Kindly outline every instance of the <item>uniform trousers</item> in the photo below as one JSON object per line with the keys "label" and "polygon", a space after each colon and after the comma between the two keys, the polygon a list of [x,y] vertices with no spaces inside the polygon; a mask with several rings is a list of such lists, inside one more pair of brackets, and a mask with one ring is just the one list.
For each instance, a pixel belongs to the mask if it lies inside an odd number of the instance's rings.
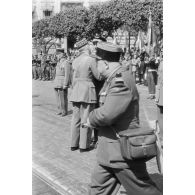
{"label": "uniform trousers", "polygon": [[146,164],[144,163],[139,164],[131,166],[131,168],[120,169],[112,168],[100,165],[101,164],[96,164],[94,171],[92,174],[91,183],[89,190],[89,195],[116,195],[119,189],[121,184],[122,184],[125,189],[127,193],[127,195],[162,195],[162,194],[155,184],[150,178],[146,169]]}
{"label": "uniform trousers", "polygon": [[157,75],[156,71],[151,71],[153,72],[148,72],[147,75],[147,82],[148,86],[149,94],[154,95],[155,95],[156,89],[155,90],[157,79]]}
{"label": "uniform trousers", "polygon": [[81,149],[88,149],[90,145],[91,139],[91,133],[92,135],[91,129],[81,127],[81,124],[86,123],[90,112],[95,108],[95,104],[91,104],[82,102],[73,102],[73,114],[71,124],[71,147],[78,147]]}
{"label": "uniform trousers", "polygon": [[50,79],[53,80],[55,79],[55,68],[52,67],[50,70]]}
{"label": "uniform trousers", "polygon": [[136,72],[134,71],[132,71],[132,74],[135,82],[136,84]]}
{"label": "uniform trousers", "polygon": [[46,66],[45,71],[45,78],[46,80],[50,80],[50,69],[52,69],[48,66]]}
{"label": "uniform trousers", "polygon": [[57,102],[57,105],[60,113],[61,112],[63,114],[67,114],[68,112],[68,97],[67,99],[68,93],[68,89],[56,88],[54,88]]}
{"label": "uniform trousers", "polygon": [[41,70],[40,74],[41,72],[40,77],[40,78],[45,80],[46,79],[45,70],[46,67],[45,66],[41,66],[40,72]]}
{"label": "uniform trousers", "polygon": [[33,79],[37,79],[38,78],[37,67],[36,66],[32,66],[32,73]]}

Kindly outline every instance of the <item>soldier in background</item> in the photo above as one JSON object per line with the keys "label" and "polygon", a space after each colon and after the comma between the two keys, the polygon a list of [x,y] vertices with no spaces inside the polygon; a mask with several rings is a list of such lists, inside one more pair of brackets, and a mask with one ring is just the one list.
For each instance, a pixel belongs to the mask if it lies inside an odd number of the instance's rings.
{"label": "soldier in background", "polygon": [[145,61],[145,57],[147,56],[146,50],[145,52],[145,48],[142,48],[141,52],[139,58],[140,56],[140,63],[138,69],[139,83],[140,84],[142,84],[142,82],[144,79],[145,64],[144,59]]}
{"label": "soldier in background", "polygon": [[72,64],[73,71],[73,75],[72,92],[70,99],[73,105],[73,113],[71,125],[71,150],[74,151],[80,148],[80,152],[84,152],[89,151],[90,147],[91,135],[92,133],[90,128],[82,127],[81,124],[86,123],[89,113],[94,109],[97,102],[97,97],[95,87],[93,80],[94,77],[99,80],[100,76],[97,70],[96,63],[96,58],[91,56],[90,57],[90,52],[87,40],[83,39],[75,44],[75,45],[79,52],[79,54],[74,60]]}
{"label": "soldier in background", "polygon": [[41,55],[39,54],[36,61],[37,65],[37,68],[39,80],[41,80]]}
{"label": "soldier in background", "polygon": [[50,65],[51,66],[50,71],[50,80],[54,80],[55,78],[56,69],[57,63],[57,58],[55,54],[53,54],[51,58]]}
{"label": "soldier in background", "polygon": [[51,70],[50,72],[51,66],[51,55],[47,55],[46,63],[45,72],[45,78],[46,80],[50,80],[50,74]]}
{"label": "soldier in background", "polygon": [[41,70],[40,68],[41,72],[40,77],[39,79],[45,81],[46,79],[45,71],[46,65],[46,61],[47,57],[45,53],[43,56],[42,54],[41,61]]}
{"label": "soldier in background", "polygon": [[32,57],[32,78],[36,80],[38,77],[37,70],[36,66],[37,67],[36,61],[36,57],[34,54]]}
{"label": "soldier in background", "polygon": [[91,195],[116,195],[121,185],[121,183],[126,190],[128,195],[159,195],[161,194],[154,183],[149,177],[146,167],[145,160],[133,161],[126,161],[122,156],[120,146],[116,132],[120,133],[125,130],[130,130],[139,126],[139,118],[138,114],[139,110],[139,96],[133,77],[129,75],[129,71],[126,70],[120,65],[119,60],[122,50],[120,47],[111,43],[104,43],[102,42],[97,45],[97,55],[102,59],[98,61],[98,69],[105,81],[104,85],[100,93],[100,107],[95,109],[90,113],[86,124],[83,125],[93,128],[97,128],[99,133],[97,153],[97,162],[92,175],[89,193]]}
{"label": "soldier in background", "polygon": [[70,79],[70,65],[67,61],[66,59],[66,55],[64,53],[64,49],[59,48],[59,49],[56,50],[57,58],[58,56],[58,62],[56,68],[56,75],[54,81],[54,89],[56,97],[58,108],[58,110],[57,115],[61,115],[62,118],[68,114],[68,90]]}
{"label": "soldier in background", "polygon": [[156,62],[156,58],[155,60],[154,56],[152,56],[145,65],[146,65],[147,79],[148,90],[149,94],[148,99],[154,99],[155,97],[156,90],[157,78],[157,74],[158,64]]}

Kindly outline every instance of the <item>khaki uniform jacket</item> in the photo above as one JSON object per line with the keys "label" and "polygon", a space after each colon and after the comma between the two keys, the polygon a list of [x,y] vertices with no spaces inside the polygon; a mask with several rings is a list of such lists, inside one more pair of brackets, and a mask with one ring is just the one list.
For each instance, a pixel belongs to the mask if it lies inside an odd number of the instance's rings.
{"label": "khaki uniform jacket", "polygon": [[54,88],[63,88],[63,86],[69,87],[70,79],[70,63],[68,63],[68,61],[64,59],[62,59],[57,63],[56,70],[56,75],[54,81]]}
{"label": "khaki uniform jacket", "polygon": [[[98,163],[105,166],[109,167],[118,168],[125,168],[129,167],[128,163],[124,160],[121,154],[120,145],[116,134],[113,129],[118,132],[128,129],[129,126],[133,125],[138,124],[139,101],[139,97],[137,89],[134,80],[127,70],[123,70],[123,68],[119,68],[114,74],[109,82],[106,81],[100,93],[100,107],[92,111],[89,116],[89,123],[98,130],[99,139],[98,137],[97,159]],[[122,77],[119,78],[115,77],[116,73],[120,73],[118,72],[122,72]]]}
{"label": "khaki uniform jacket", "polygon": [[162,106],[163,106],[163,61],[161,61],[158,69],[158,79],[157,86],[156,95],[156,99],[157,105]]}
{"label": "khaki uniform jacket", "polygon": [[70,101],[73,102],[95,103],[97,102],[97,98],[96,93],[95,86],[93,82],[94,77],[99,80],[100,76],[99,71],[98,73],[97,67],[96,58],[92,57],[86,52],[83,52],[73,61],[72,66],[73,72],[72,91],[70,98]]}

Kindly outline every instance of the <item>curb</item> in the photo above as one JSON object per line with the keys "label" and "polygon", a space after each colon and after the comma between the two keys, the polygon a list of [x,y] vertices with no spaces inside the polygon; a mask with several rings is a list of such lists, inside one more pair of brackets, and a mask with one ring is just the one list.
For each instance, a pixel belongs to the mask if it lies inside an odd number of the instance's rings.
{"label": "curb", "polygon": [[53,189],[62,195],[76,195],[69,187],[64,185],[63,183],[63,185],[59,182],[58,182],[57,178],[52,177],[50,173],[45,171],[42,167],[38,167],[40,166],[38,165],[33,164],[32,167],[32,171],[35,176],[36,176],[51,187]]}

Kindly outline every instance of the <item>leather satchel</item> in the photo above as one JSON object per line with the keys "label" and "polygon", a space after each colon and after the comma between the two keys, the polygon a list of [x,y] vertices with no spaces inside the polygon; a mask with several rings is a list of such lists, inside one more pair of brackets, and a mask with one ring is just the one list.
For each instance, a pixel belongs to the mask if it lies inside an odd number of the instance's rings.
{"label": "leather satchel", "polygon": [[122,155],[125,160],[145,160],[145,161],[149,160],[157,155],[157,151],[156,140],[157,140],[154,130],[145,130],[141,128],[138,128],[134,129],[129,129],[119,133],[117,136],[119,139],[121,151]]}

